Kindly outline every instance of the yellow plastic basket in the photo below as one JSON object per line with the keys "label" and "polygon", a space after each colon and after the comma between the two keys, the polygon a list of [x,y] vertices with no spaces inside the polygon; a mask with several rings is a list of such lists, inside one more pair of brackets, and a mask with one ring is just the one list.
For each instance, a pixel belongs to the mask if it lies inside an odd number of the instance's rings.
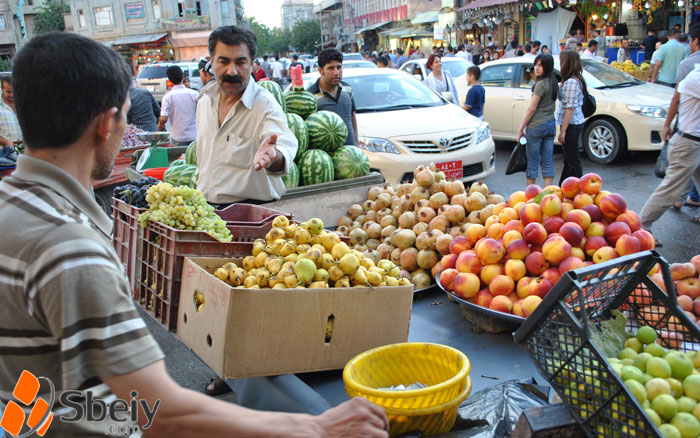
{"label": "yellow plastic basket", "polygon": [[[427,343],[399,343],[376,348],[360,354],[348,362],[343,371],[343,377],[347,394],[351,397],[362,396],[384,408],[409,409],[416,410],[449,404],[459,398],[465,391],[470,370],[470,363],[466,355],[456,349],[442,345]],[[402,391],[381,390],[376,388],[386,388],[401,384],[408,386],[416,382],[427,384],[427,388]]]}

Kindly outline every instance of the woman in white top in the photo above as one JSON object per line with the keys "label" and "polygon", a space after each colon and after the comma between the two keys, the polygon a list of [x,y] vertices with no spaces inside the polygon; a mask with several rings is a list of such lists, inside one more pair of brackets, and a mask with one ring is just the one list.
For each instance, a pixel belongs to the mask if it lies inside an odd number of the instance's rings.
{"label": "woman in white top", "polygon": [[459,96],[452,77],[449,71],[443,70],[440,55],[435,54],[431,54],[426,63],[426,68],[432,71],[423,82],[438,93],[448,92],[452,93],[452,101],[455,105],[459,105]]}

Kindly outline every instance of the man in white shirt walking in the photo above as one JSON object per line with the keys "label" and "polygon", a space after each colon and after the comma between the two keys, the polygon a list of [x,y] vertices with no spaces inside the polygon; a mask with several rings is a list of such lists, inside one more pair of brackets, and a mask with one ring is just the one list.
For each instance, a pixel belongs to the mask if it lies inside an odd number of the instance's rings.
{"label": "man in white shirt walking", "polygon": [[166,70],[167,77],[174,86],[171,90],[167,92],[163,98],[158,126],[159,131],[163,131],[168,120],[170,120],[171,136],[172,144],[176,146],[188,146],[196,137],[196,111],[198,96],[198,91],[187,88],[183,84],[183,74],[182,69],[178,66],[171,66]]}
{"label": "man in white shirt walking", "polygon": [[595,53],[596,53],[598,45],[598,43],[595,39],[591,39],[593,40],[590,40],[586,49],[582,52],[581,57],[582,58],[588,58],[595,59],[596,57]]}
{"label": "man in white shirt walking", "polygon": [[281,86],[282,84],[282,72],[284,67],[283,66],[281,62],[279,62],[279,56],[275,55],[275,61],[273,61],[270,65],[270,67],[272,75],[272,80],[276,82]]}

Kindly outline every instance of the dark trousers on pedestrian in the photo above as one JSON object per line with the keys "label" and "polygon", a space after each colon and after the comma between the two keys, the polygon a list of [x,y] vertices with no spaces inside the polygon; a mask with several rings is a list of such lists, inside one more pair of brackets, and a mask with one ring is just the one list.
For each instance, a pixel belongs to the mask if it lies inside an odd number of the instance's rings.
{"label": "dark trousers on pedestrian", "polygon": [[584,124],[569,124],[565,133],[565,141],[562,147],[563,151],[564,165],[560,179],[559,185],[567,178],[571,176],[577,177],[577,178],[582,176],[583,172],[580,156],[580,147],[582,140]]}

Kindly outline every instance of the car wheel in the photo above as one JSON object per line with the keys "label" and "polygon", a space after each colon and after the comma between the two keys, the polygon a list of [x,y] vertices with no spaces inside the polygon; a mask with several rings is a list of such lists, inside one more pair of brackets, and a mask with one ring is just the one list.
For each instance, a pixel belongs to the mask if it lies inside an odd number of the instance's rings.
{"label": "car wheel", "polygon": [[609,164],[618,159],[622,158],[626,152],[626,148],[624,144],[624,134],[620,125],[615,122],[604,119],[599,119],[592,122],[586,126],[584,133],[584,148],[589,158],[596,163],[605,164]]}

